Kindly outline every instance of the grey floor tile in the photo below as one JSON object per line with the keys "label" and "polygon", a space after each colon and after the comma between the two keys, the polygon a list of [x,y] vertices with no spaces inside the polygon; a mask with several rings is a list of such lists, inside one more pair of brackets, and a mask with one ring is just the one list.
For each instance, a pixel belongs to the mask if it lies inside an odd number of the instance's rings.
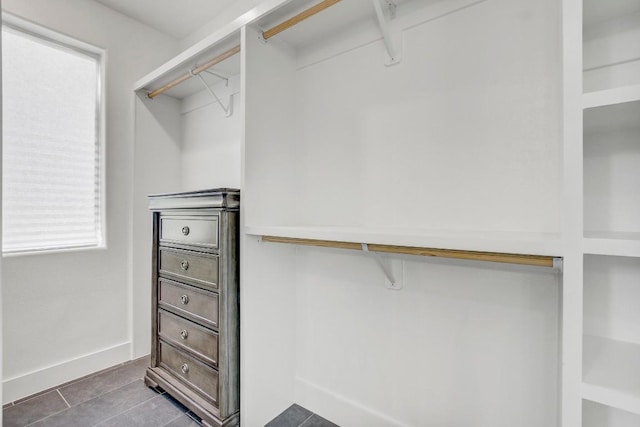
{"label": "grey floor tile", "polygon": [[303,423],[300,427],[339,427],[338,425],[331,422],[320,416],[316,414],[313,415],[313,416]]}
{"label": "grey floor tile", "polygon": [[25,400],[20,403],[3,409],[3,425],[6,427],[21,427],[64,410],[69,407],[57,391],[54,390],[47,393],[39,395],[31,399]]}
{"label": "grey floor tile", "polygon": [[201,427],[201,423],[197,422],[187,415],[183,414],[168,423],[163,427]]}
{"label": "grey floor tile", "polygon": [[267,424],[265,427],[298,427],[304,422],[314,415],[312,412],[296,404],[293,404],[279,415]]}
{"label": "grey floor tile", "polygon": [[149,357],[144,357],[117,367],[83,379],[60,388],[60,392],[71,406],[74,406],[92,399],[103,394],[119,388],[136,380],[143,378],[146,367],[149,366]]}
{"label": "grey floor tile", "polygon": [[137,380],[120,388],[95,398],[72,407],[55,415],[48,417],[30,425],[30,427],[84,427],[91,426],[125,412],[134,407],[157,396],[156,392],[145,386],[142,380]]}
{"label": "grey floor tile", "polygon": [[106,420],[96,425],[96,427],[151,427],[162,426],[168,420],[172,420],[184,413],[184,407],[163,395],[157,395],[157,396],[127,411]]}

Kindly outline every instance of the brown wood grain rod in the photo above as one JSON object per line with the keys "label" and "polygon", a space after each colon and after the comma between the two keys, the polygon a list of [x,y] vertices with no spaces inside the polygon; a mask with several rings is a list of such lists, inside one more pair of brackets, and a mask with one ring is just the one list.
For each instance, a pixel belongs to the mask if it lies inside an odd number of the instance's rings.
{"label": "brown wood grain rod", "polygon": [[147,97],[151,99],[160,94],[172,88],[196,75],[217,64],[238,53],[241,49],[240,45],[238,45],[215,57],[203,64],[195,68],[189,72],[179,77],[159,88],[153,91],[147,93]]}
{"label": "brown wood grain rod", "polygon": [[267,30],[262,33],[263,38],[266,40],[293,26],[306,19],[318,13],[339,2],[341,0],[325,0],[309,8],[289,19]]}
{"label": "brown wood grain rod", "polygon": [[[553,268],[554,264],[554,257],[537,255],[517,254],[474,251],[441,249],[373,244],[368,244],[369,251],[377,252],[437,257],[466,260],[492,262]],[[262,240],[266,242],[295,244],[302,245],[358,250],[362,249],[361,243],[307,239],[272,236],[263,236]]]}

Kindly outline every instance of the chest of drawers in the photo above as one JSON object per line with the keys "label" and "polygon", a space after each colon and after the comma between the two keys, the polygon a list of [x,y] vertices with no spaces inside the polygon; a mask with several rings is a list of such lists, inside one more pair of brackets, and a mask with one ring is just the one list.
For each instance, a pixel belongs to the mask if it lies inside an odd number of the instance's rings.
{"label": "chest of drawers", "polygon": [[204,191],[154,195],[148,197],[153,215],[152,280],[152,343],[150,367],[146,370],[145,383],[149,386],[164,390],[201,418],[203,426],[226,427],[239,426],[239,248],[238,244],[239,224],[239,191],[234,189],[216,189]]}

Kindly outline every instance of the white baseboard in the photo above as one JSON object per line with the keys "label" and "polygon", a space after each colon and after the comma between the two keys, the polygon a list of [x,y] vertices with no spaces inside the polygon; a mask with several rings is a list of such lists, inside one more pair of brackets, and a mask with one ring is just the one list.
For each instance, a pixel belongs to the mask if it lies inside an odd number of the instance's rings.
{"label": "white baseboard", "polygon": [[305,380],[296,376],[295,383],[295,402],[313,412],[318,414],[339,425],[346,425],[356,427],[409,427],[409,426],[378,411],[353,400]]}
{"label": "white baseboard", "polygon": [[2,382],[3,391],[2,396],[3,404],[11,402],[95,372],[130,360],[131,354],[131,342],[126,342],[117,345],[75,358],[31,372],[7,379]]}

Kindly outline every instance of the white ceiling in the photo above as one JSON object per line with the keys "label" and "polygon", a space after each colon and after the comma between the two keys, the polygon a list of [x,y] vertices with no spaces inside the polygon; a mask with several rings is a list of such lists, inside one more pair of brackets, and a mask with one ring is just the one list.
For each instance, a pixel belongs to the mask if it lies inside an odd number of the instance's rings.
{"label": "white ceiling", "polygon": [[238,0],[95,0],[98,2],[160,31],[178,39],[182,39],[211,20],[224,9]]}

